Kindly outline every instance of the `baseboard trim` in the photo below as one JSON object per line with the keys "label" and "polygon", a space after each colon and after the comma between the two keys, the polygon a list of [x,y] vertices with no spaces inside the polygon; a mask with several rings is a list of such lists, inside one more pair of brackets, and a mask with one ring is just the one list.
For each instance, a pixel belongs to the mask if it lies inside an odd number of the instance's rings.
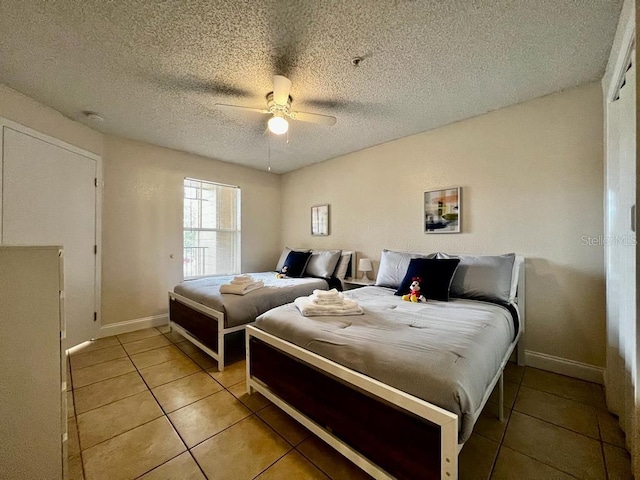
{"label": "baseboard trim", "polygon": [[604,368],[542,353],[526,350],[525,355],[526,365],[536,368],[580,379],[600,384],[604,384]]}
{"label": "baseboard trim", "polygon": [[99,338],[127,333],[142,329],[167,325],[169,321],[167,314],[153,316],[135,319],[114,323],[102,325],[99,334]]}
{"label": "baseboard trim", "polygon": [[[525,361],[528,366],[588,381],[600,384],[604,384],[604,368],[538,352],[527,350],[525,352]],[[127,333],[146,328],[156,327],[167,325],[169,321],[168,314],[153,316],[129,320],[110,324],[103,325],[100,330],[99,338]]]}

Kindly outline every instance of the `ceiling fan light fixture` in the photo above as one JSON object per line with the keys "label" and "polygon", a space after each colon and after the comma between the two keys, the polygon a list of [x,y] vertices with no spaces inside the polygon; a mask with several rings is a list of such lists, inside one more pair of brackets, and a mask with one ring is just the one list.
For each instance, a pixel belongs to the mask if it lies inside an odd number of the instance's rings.
{"label": "ceiling fan light fixture", "polygon": [[288,121],[282,116],[273,116],[268,122],[268,127],[271,132],[277,135],[281,135],[287,132],[289,127]]}

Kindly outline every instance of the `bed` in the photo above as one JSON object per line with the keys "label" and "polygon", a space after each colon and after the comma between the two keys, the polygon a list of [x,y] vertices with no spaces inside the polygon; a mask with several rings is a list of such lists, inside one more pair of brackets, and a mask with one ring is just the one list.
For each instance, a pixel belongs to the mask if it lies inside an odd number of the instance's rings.
{"label": "bed", "polygon": [[225,336],[244,330],[247,324],[252,323],[259,315],[272,308],[291,302],[297,297],[311,294],[316,289],[325,290],[334,287],[341,288],[341,281],[350,273],[352,252],[336,250],[304,250],[285,247],[276,267],[276,272],[281,270],[291,252],[309,252],[309,259],[298,277],[277,278],[275,271],[251,273],[256,280],[263,281],[265,286],[244,295],[220,294],[220,287],[232,280],[234,276],[216,276],[193,279],[182,282],[169,292],[169,326],[218,361],[218,370],[224,371]]}
{"label": "bed", "polygon": [[[340,317],[302,317],[294,305],[284,305],[263,314],[247,331],[247,386],[249,393],[257,390],[375,478],[457,478],[457,456],[494,388],[498,383],[502,405],[503,369],[517,346],[519,363],[523,361],[524,346],[521,340],[524,329],[524,268],[519,268],[524,259],[514,256],[508,281],[513,292],[504,292],[505,303],[465,297],[414,304],[402,300],[390,286],[366,287],[345,293],[363,306],[365,315]],[[470,269],[463,269],[457,287],[473,287],[474,280],[487,284],[487,269],[476,264]],[[376,284],[385,283],[382,263]],[[404,273],[402,265],[396,266],[387,272]]]}

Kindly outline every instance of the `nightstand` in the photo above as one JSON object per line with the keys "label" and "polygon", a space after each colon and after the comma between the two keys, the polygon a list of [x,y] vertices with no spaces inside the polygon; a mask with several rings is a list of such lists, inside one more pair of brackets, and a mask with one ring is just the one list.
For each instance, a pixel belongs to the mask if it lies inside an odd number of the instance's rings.
{"label": "nightstand", "polygon": [[344,280],[345,288],[347,290],[349,290],[359,288],[366,286],[371,286],[375,285],[375,280],[363,280],[359,278],[353,279],[348,278]]}

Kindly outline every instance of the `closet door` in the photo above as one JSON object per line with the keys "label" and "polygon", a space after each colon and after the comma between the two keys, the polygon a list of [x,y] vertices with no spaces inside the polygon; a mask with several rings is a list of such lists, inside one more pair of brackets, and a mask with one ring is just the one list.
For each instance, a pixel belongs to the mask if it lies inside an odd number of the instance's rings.
{"label": "closet door", "polygon": [[97,160],[4,125],[3,132],[2,224],[2,245],[63,245],[65,252],[65,291],[67,335],[65,349],[97,336],[99,322],[95,321],[98,312],[97,297],[97,257],[94,250],[96,244],[96,196]]}
{"label": "closet door", "polygon": [[634,360],[636,353],[635,346],[637,316],[636,307],[636,229],[635,225],[636,181],[636,65],[632,64],[625,76],[625,84],[620,88],[619,99],[613,104],[618,104],[619,152],[619,189],[618,193],[619,211],[619,221],[616,240],[619,257],[620,286],[618,292],[619,296],[618,301],[620,306],[619,343],[621,357],[624,361],[624,372],[621,386],[623,415],[621,415],[621,427],[631,437],[633,429],[632,424],[635,400],[634,382],[636,366]]}
{"label": "closet door", "polygon": [[636,354],[637,314],[636,252],[637,248],[636,201],[636,184],[637,173],[636,164],[636,69],[633,63],[624,72],[615,98],[607,104],[606,216],[605,227],[607,241],[605,245],[607,282],[607,364],[605,376],[607,405],[612,412],[619,416],[621,426],[627,436],[627,446],[633,452],[634,432],[634,416],[636,412],[636,396],[638,387],[634,385],[637,374]]}

